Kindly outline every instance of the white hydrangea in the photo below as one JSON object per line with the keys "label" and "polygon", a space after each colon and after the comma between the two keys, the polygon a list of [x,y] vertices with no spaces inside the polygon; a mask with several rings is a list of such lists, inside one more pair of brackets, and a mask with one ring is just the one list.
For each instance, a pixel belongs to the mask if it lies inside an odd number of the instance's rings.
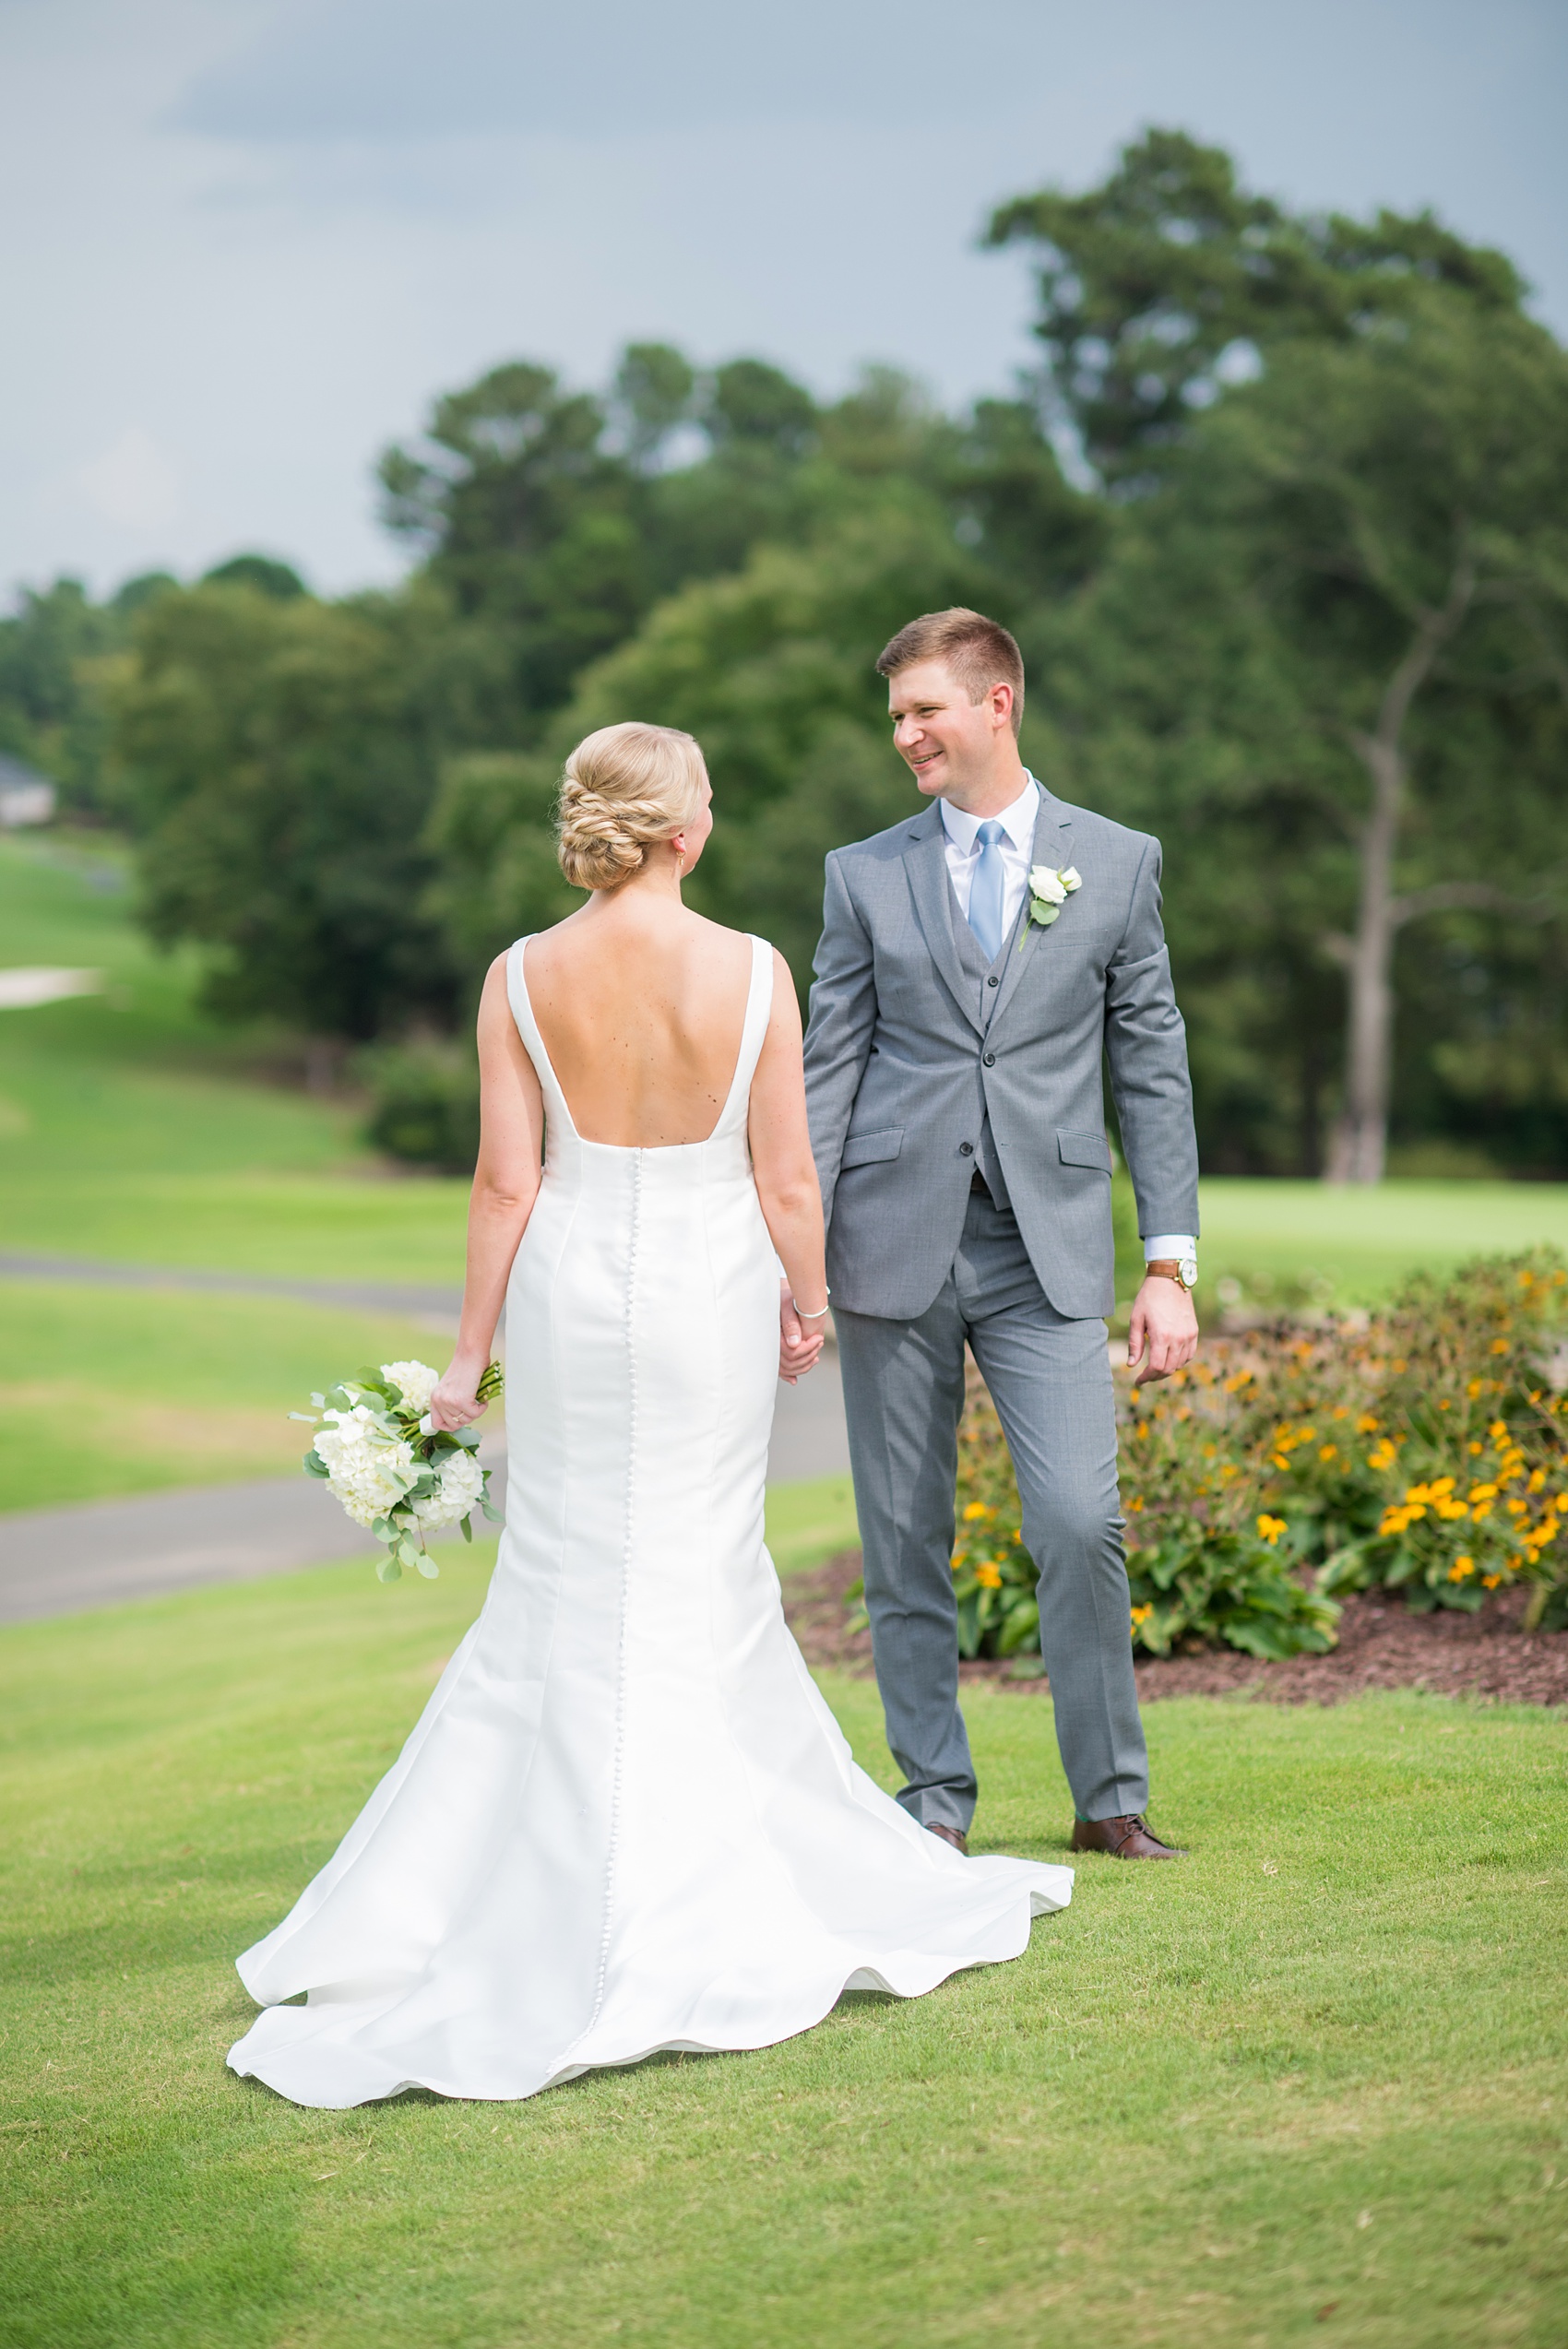
{"label": "white hydrangea", "polygon": [[428,1534],[458,1522],[479,1502],[483,1489],[483,1471],[475,1456],[464,1449],[446,1454],[442,1463],[440,1490],[429,1499],[416,1504],[413,1513],[422,1532]]}
{"label": "white hydrangea", "polygon": [[404,1360],[380,1365],[382,1376],[399,1390],[406,1408],[419,1415],[427,1412],[441,1373],[416,1360]]}
{"label": "white hydrangea", "polygon": [[347,1411],[333,1409],[325,1411],[315,1436],[315,1450],[327,1468],[330,1487],[348,1514],[367,1529],[399,1502],[418,1472],[411,1446],[405,1441],[389,1439],[368,1406],[361,1404]]}

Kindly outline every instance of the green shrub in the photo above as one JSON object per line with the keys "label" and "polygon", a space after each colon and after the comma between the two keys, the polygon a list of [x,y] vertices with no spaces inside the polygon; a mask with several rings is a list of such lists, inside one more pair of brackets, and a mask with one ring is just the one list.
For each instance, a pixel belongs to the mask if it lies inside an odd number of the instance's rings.
{"label": "green shrub", "polygon": [[406,1162],[447,1173],[472,1173],[477,1157],[480,1129],[479,1072],[473,1052],[461,1045],[435,1038],[373,1048],[360,1056],[357,1067],[372,1096],[372,1108],[364,1127],[365,1139],[375,1148]]}
{"label": "green shrub", "polygon": [[[1134,1643],[1149,1655],[1213,1640],[1269,1658],[1333,1645],[1338,1594],[1381,1584],[1402,1588],[1412,1608],[1479,1609],[1490,1592],[1526,1580],[1535,1585],[1526,1620],[1548,1629],[1568,1627],[1568,1400],[1556,1393],[1568,1323],[1568,1270],[1553,1250],[1475,1261],[1446,1279],[1415,1276],[1380,1316],[1346,1314],[1206,1339],[1197,1363],[1166,1382],[1141,1389],[1116,1374]],[[974,1370],[960,1430],[955,1574],[961,1653],[969,1657],[1038,1650],[1035,1569],[1022,1543],[1017,1492],[1004,1437],[984,1386]]]}

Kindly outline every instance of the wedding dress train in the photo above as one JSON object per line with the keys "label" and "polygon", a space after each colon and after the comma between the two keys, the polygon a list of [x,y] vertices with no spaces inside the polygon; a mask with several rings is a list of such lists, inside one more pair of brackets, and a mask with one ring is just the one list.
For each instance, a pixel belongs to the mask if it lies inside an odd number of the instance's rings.
{"label": "wedding dress train", "polygon": [[237,1963],[262,2012],[227,2060],[302,2106],[346,2107],[416,2086],[460,2098],[516,2099],[597,2067],[630,2064],[658,2049],[756,2049],[814,2025],[849,1987],[922,1994],[958,1969],[1018,1955],[1033,1916],[1068,1903],[1072,1870],[999,1857],[965,1859],[883,1794],[855,1763],[787,1628],[762,1526],[765,1470],[777,1375],[778,1271],[753,1180],[746,1135],[748,1096],[772,1001],[772,950],[755,940],[742,1041],[727,1104],[707,1142],[652,1149],[594,1144],[577,1135],[530,1010],[521,942],[508,959],[508,998],[546,1100],[544,1178],[509,1281],[505,1406],[510,1465],[506,1523],[489,1593],[397,1762],[291,1914]]}

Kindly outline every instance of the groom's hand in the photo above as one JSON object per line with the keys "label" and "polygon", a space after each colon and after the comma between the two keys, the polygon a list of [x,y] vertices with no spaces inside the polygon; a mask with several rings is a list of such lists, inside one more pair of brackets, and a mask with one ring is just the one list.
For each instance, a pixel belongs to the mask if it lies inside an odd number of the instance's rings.
{"label": "groom's hand", "polygon": [[1194,1358],[1199,1332],[1191,1295],[1174,1280],[1157,1275],[1145,1280],[1134,1305],[1129,1330],[1128,1366],[1136,1369],[1135,1386],[1157,1382],[1187,1366]]}
{"label": "groom's hand", "polygon": [[824,1337],[819,1327],[814,1330],[803,1324],[795,1310],[787,1279],[780,1282],[780,1340],[779,1378],[785,1382],[794,1385],[800,1377],[814,1367],[822,1350]]}

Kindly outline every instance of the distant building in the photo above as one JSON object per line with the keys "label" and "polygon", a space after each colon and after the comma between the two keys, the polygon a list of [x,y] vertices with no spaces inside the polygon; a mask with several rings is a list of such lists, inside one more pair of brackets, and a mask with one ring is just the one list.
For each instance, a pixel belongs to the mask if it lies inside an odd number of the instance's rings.
{"label": "distant building", "polygon": [[12,757],[0,753],[0,830],[52,823],[56,811],[57,794],[53,782]]}

